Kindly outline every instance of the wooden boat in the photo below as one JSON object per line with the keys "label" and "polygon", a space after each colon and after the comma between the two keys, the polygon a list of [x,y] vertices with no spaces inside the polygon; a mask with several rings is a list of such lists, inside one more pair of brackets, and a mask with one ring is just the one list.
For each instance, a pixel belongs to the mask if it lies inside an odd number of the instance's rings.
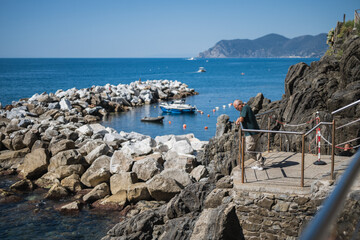
{"label": "wooden boat", "polygon": [[161,123],[163,121],[164,117],[165,116],[159,116],[157,117],[145,117],[140,120],[143,122],[150,122]]}

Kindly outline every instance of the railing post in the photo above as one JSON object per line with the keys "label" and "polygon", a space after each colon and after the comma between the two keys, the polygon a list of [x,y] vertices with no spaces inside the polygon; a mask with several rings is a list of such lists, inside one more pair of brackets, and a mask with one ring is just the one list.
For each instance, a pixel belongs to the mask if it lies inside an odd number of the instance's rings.
{"label": "railing post", "polygon": [[[268,154],[270,151],[270,133],[268,133]],[[268,130],[270,130],[270,117],[268,117]]]}
{"label": "railing post", "polygon": [[302,152],[301,167],[301,187],[304,187],[304,160],[305,154],[304,156],[305,152],[305,134],[303,134],[302,137]]}
{"label": "railing post", "polygon": [[245,162],[244,155],[245,142],[245,138],[243,135],[242,137],[242,183],[244,183],[244,176],[245,172],[244,167],[244,160]]}
{"label": "railing post", "polygon": [[242,130],[240,125],[239,130],[239,150],[238,163],[239,167],[241,163],[241,151],[242,141],[241,143],[242,139]]}
{"label": "railing post", "polygon": [[331,180],[335,179],[334,178],[334,166],[335,158],[334,160],[335,152],[335,120],[333,120],[332,125],[332,155],[331,162],[332,160],[331,165]]}

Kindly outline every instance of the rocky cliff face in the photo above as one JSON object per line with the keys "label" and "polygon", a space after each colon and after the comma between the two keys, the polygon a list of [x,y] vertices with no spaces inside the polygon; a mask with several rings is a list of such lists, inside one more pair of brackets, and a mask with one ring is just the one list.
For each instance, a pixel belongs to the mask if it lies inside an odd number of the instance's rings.
{"label": "rocky cliff face", "polygon": [[326,41],[326,34],[321,34],[314,36],[307,35],[289,39],[283,36],[276,34],[270,34],[254,40],[244,39],[222,40],[215,44],[215,46],[203,52],[199,53],[198,57],[203,58],[260,58],[283,57],[321,57],[325,52],[327,48]]}

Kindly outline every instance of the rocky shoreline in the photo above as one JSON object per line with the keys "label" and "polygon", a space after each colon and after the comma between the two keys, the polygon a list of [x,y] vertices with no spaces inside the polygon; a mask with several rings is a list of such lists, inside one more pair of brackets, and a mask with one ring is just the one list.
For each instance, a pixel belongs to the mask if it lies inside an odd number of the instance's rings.
{"label": "rocky shoreline", "polygon": [[0,175],[17,174],[23,179],[15,183],[8,189],[1,189],[0,202],[7,202],[14,198],[14,193],[42,188],[49,189],[44,199],[65,199],[73,200],[58,208],[61,212],[80,211],[82,206],[89,205],[96,208],[121,210],[128,205],[144,200],[167,201],[189,184],[204,177],[206,173],[206,168],[197,162],[196,155],[206,143],[197,139],[191,134],[181,136],[167,135],[154,138],[133,132],[129,133],[104,127],[96,122],[109,112],[127,110],[133,107],[158,101],[189,96],[197,93],[179,81],[155,80],[143,82],[138,81],[127,85],[120,84],[116,86],[112,85],[98,86],[86,89],[70,89],[66,91],[59,90],[54,94],[36,94],[28,99],[22,99],[0,110]]}

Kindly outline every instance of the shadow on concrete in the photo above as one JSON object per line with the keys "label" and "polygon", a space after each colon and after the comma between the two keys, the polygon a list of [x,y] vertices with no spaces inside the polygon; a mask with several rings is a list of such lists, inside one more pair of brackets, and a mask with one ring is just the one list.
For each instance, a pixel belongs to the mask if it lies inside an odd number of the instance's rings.
{"label": "shadow on concrete", "polygon": [[299,164],[298,162],[290,161],[283,161],[281,162],[274,162],[268,167],[271,168],[283,168],[292,166],[296,165],[300,165]]}

